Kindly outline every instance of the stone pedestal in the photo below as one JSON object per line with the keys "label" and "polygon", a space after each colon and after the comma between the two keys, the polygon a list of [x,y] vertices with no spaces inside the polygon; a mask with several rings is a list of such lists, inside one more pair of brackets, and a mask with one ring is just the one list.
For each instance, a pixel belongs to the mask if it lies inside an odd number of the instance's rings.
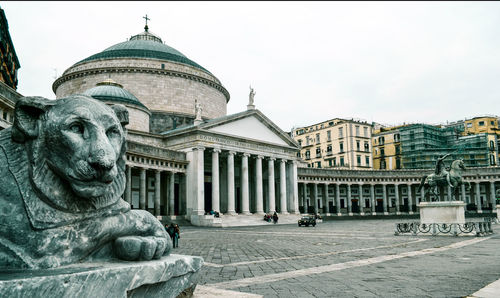
{"label": "stone pedestal", "polygon": [[500,205],[496,205],[497,220],[497,222],[500,222]]}
{"label": "stone pedestal", "polygon": [[447,201],[443,202],[423,202],[418,205],[420,212],[420,224],[445,223],[449,223],[447,224],[456,223],[461,224],[465,223],[465,210],[464,208],[466,204],[462,201]]}
{"label": "stone pedestal", "polygon": [[198,273],[203,263],[203,259],[199,257],[177,255],[173,254],[158,260],[138,262],[115,261],[109,262],[89,262],[60,267],[55,269],[37,270],[8,270],[4,269],[0,270],[0,296],[5,297],[145,297],[176,297],[183,291],[187,298],[191,296],[196,286]]}

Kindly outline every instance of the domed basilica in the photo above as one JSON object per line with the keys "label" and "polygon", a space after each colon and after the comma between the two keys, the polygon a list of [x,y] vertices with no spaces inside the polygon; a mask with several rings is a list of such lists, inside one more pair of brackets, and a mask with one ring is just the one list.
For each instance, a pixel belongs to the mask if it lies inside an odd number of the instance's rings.
{"label": "domed basilica", "polygon": [[[163,220],[173,220],[186,219],[195,225],[218,226],[238,225],[247,220],[261,220],[262,214],[276,211],[295,218],[299,215],[297,180],[298,144],[257,109],[253,103],[254,91],[249,94],[249,103],[245,111],[230,115],[226,115],[230,95],[218,78],[202,66],[188,58],[179,51],[165,44],[160,37],[150,32],[146,24],[145,31],[76,63],[65,71],[53,84],[53,90],[58,99],[73,94],[85,94],[109,104],[123,104],[129,112],[127,163],[127,187],[123,198],[135,208],[146,209]],[[220,218],[205,214],[211,211],[220,212]]]}

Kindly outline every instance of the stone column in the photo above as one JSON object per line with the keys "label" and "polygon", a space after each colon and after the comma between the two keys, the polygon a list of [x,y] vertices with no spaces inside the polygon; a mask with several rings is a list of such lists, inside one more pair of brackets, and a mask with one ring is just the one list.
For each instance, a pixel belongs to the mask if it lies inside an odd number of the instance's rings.
{"label": "stone column", "polygon": [[[422,187],[421,190],[420,199],[421,197],[420,201],[424,201],[425,203],[425,187]],[[417,206],[419,202],[418,198],[417,197],[416,200]]]}
{"label": "stone column", "polygon": [[375,195],[374,184],[370,184],[370,195],[371,205],[372,215],[376,215],[376,206]]}
{"label": "stone column", "polygon": [[448,184],[447,189],[447,201],[452,201],[452,197],[451,188]]}
{"label": "stone column", "polygon": [[413,202],[412,194],[411,189],[411,184],[408,184],[407,186],[408,202],[408,210],[409,214],[413,214],[412,204]]}
{"label": "stone column", "polygon": [[194,196],[193,213],[198,215],[202,215],[205,213],[204,196],[204,153],[205,147],[198,147],[193,149],[194,153],[196,158],[195,157],[196,164],[194,168],[194,176],[195,174],[194,183]]}
{"label": "stone column", "polygon": [[351,191],[351,184],[348,183],[347,186],[347,201],[348,215],[352,216],[353,215],[352,210],[352,203],[351,198],[352,200]]}
{"label": "stone column", "polygon": [[400,209],[400,202],[399,189],[399,185],[397,184],[394,185],[395,189],[395,200],[396,214],[399,215],[401,214]]}
{"label": "stone column", "polygon": [[262,214],[264,213],[263,206],[263,193],[262,166],[262,162],[263,156],[257,156],[256,159],[256,209],[256,213],[258,214]]}
{"label": "stone column", "polygon": [[338,216],[341,216],[342,214],[340,208],[341,204],[340,203],[340,184],[336,183],[335,185],[336,197],[337,213]]}
{"label": "stone column", "polygon": [[168,214],[171,215],[175,215],[175,191],[175,173],[173,172],[169,172],[168,179],[169,184],[168,188],[169,212]]}
{"label": "stone column", "polygon": [[219,153],[222,151],[218,148],[214,148],[212,154],[212,206],[211,206],[214,211],[220,212],[220,206],[219,175]]}
{"label": "stone column", "polygon": [[287,207],[287,199],[286,178],[286,161],[285,159],[281,159],[280,166],[280,208],[281,214],[288,214]]}
{"label": "stone column", "polygon": [[155,189],[154,208],[154,214],[155,216],[159,216],[160,214],[160,203],[161,205],[160,196],[160,188],[161,172],[160,170],[156,170],[155,173]]}
{"label": "stone column", "polygon": [[388,215],[389,214],[388,212],[387,199],[388,201],[387,195],[386,184],[382,184],[383,196],[383,205],[384,215]]}
{"label": "stone column", "polygon": [[467,203],[466,199],[466,195],[465,184],[462,184],[461,187],[461,193],[462,201],[465,203]]}
{"label": "stone column", "polygon": [[493,181],[491,181],[489,182],[490,186],[490,203],[492,212],[494,212],[496,209],[496,205],[495,188],[495,182]]}
{"label": "stone column", "polygon": [[365,203],[363,197],[363,191],[362,184],[359,184],[358,187],[359,196],[359,200],[358,204],[360,209],[360,215],[364,215],[364,211]]}
{"label": "stone column", "polygon": [[235,191],[234,164],[234,158],[235,152],[233,151],[229,151],[227,157],[227,174],[228,178],[227,185],[227,193],[228,197],[227,210],[227,214],[231,215],[235,215],[236,214],[235,209]]}
{"label": "stone column", "polygon": [[297,161],[292,161],[292,171],[290,179],[291,179],[291,183],[293,190],[292,192],[293,196],[293,209],[295,210],[292,210],[294,214],[299,214],[299,206],[298,191],[297,172]]}
{"label": "stone column", "polygon": [[186,184],[187,182],[186,175],[182,173],[179,176],[179,214],[184,215],[186,214],[186,190],[187,186]]}
{"label": "stone column", "polygon": [[301,199],[300,206],[303,206],[304,209],[303,213],[307,213],[306,206],[305,208],[307,201],[306,203],[307,199],[306,197],[307,193],[307,183],[302,183],[302,195]]}
{"label": "stone column", "polygon": [[147,193],[146,186],[146,170],[145,168],[141,168],[140,171],[140,180],[139,205],[139,209],[144,210],[146,209],[146,191]]}
{"label": "stone column", "polygon": [[250,214],[249,207],[249,187],[248,166],[248,157],[251,155],[247,153],[243,153],[242,159],[241,162],[241,186],[242,214]]}
{"label": "stone column", "polygon": [[311,196],[311,200],[313,200],[314,212],[316,215],[318,212],[318,207],[317,196],[318,192],[317,189],[318,183],[313,183],[313,195]]}
{"label": "stone column", "polygon": [[130,205],[132,202],[132,198],[131,200],[132,194],[131,187],[132,181],[131,176],[131,166],[127,166],[126,179],[126,190],[125,199]]}
{"label": "stone column", "polygon": [[475,200],[477,208],[477,213],[482,213],[482,207],[480,195],[480,183],[478,180],[475,184],[475,194],[476,200]]}
{"label": "stone column", "polygon": [[275,158],[270,158],[268,161],[268,193],[269,205],[268,203],[270,213],[274,213],[276,211],[275,204],[275,185],[274,168],[274,164]]}
{"label": "stone column", "polygon": [[324,214],[329,213],[329,207],[328,192],[328,188],[329,184],[328,183],[324,183],[323,186],[323,193],[322,197],[323,201],[323,212],[326,213]]}

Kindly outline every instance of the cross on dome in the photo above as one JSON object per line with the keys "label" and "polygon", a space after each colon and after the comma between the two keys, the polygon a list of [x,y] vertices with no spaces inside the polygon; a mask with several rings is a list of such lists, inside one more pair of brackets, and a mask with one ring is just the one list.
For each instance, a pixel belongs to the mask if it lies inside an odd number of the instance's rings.
{"label": "cross on dome", "polygon": [[149,18],[148,18],[147,14],[142,18],[144,18],[146,23],[145,22],[145,26],[144,28],[147,33],[148,30],[149,29],[147,24],[148,20],[152,20]]}

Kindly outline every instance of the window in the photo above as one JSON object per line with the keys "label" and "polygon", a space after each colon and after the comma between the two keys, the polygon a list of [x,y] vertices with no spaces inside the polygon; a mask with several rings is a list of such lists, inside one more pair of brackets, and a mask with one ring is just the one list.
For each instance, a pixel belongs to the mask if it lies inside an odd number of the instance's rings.
{"label": "window", "polygon": [[383,156],[385,155],[385,150],[382,146],[380,149],[380,155]]}
{"label": "window", "polygon": [[305,153],[305,155],[306,159],[310,159],[310,152],[308,149]]}
{"label": "window", "polygon": [[369,146],[368,142],[365,141],[364,144],[364,148],[365,152],[369,152]]}
{"label": "window", "polygon": [[490,165],[495,165],[495,156],[494,155],[490,155]]}
{"label": "window", "polygon": [[299,147],[303,146],[302,145],[302,139],[298,140]]}
{"label": "window", "polygon": [[322,148],[318,147],[316,149],[316,157],[321,157],[321,149]]}
{"label": "window", "polygon": [[332,145],[330,145],[332,144],[328,145],[326,150],[327,154],[328,155],[332,154]]}
{"label": "window", "polygon": [[493,126],[495,126],[494,121],[490,121],[490,125]]}
{"label": "window", "polygon": [[365,156],[365,163],[368,168],[370,165],[370,160],[369,156]]}
{"label": "window", "polygon": [[316,133],[316,144],[320,143],[320,134],[318,133]]}
{"label": "window", "polygon": [[334,124],[334,122],[332,121],[328,123],[330,125],[328,126],[333,126]]}
{"label": "window", "polygon": [[327,161],[329,162],[329,166],[332,167],[333,164],[332,160]]}
{"label": "window", "polygon": [[338,131],[339,129],[339,138],[343,138],[343,127],[339,127]]}
{"label": "window", "polygon": [[340,157],[340,166],[344,166],[344,157]]}
{"label": "window", "polygon": [[386,163],[384,159],[382,159],[380,163],[380,169],[386,169]]}
{"label": "window", "polygon": [[382,136],[378,138],[379,144],[382,145],[384,144],[385,140],[386,139]]}
{"label": "window", "polygon": [[478,124],[480,126],[484,126],[485,122],[484,124],[484,121],[479,121]]}
{"label": "window", "polygon": [[359,125],[356,125],[355,128],[356,136],[360,136],[360,129]]}
{"label": "window", "polygon": [[358,166],[361,166],[361,155],[357,155],[357,162]]}
{"label": "window", "polygon": [[394,142],[399,142],[400,140],[400,134],[394,134]]}
{"label": "window", "polygon": [[161,64],[161,69],[165,69],[165,64]]}
{"label": "window", "polygon": [[321,161],[317,162],[317,168],[321,168],[321,162],[319,162]]}
{"label": "window", "polygon": [[6,120],[7,120],[7,112],[5,109],[3,112],[3,119]]}
{"label": "window", "polygon": [[357,139],[356,144],[357,151],[360,151],[360,141],[358,140]]}
{"label": "window", "polygon": [[415,136],[415,135],[414,131],[410,131],[410,140],[414,140]]}
{"label": "window", "polygon": [[343,146],[343,142],[340,142],[339,145],[340,152],[343,152],[344,151]]}
{"label": "window", "polygon": [[310,144],[310,139],[308,135],[306,138],[306,146],[309,146]]}
{"label": "window", "polygon": [[395,146],[395,154],[400,154],[400,146]]}
{"label": "window", "polygon": [[363,127],[364,132],[364,136],[367,137],[368,137],[368,128],[367,127]]}
{"label": "window", "polygon": [[336,166],[336,157],[334,157],[333,160],[333,166]]}
{"label": "window", "polygon": [[396,169],[401,169],[401,159],[400,158],[396,158]]}
{"label": "window", "polygon": [[331,141],[331,130],[328,130],[327,133],[327,141]]}
{"label": "window", "polygon": [[492,140],[490,140],[490,150],[494,150],[495,149],[494,145],[494,141]]}

